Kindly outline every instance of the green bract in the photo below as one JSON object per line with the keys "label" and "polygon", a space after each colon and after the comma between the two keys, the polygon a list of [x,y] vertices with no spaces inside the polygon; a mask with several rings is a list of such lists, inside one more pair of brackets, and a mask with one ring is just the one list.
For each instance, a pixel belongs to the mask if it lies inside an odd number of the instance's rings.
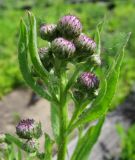
{"label": "green bract", "polygon": [[39,146],[39,142],[35,139],[31,139],[31,140],[26,141],[26,143],[24,143],[23,148],[25,148],[26,151],[30,153],[36,152],[38,150]]}

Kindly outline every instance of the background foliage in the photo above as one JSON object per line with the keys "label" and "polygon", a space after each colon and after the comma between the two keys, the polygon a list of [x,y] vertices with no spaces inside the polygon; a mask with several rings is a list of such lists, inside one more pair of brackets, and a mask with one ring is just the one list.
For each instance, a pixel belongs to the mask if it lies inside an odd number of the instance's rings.
{"label": "background foliage", "polygon": [[[38,27],[42,22],[49,23],[53,22],[55,23],[58,18],[63,15],[69,13],[77,15],[80,19],[84,26],[84,32],[93,38],[95,28],[97,24],[105,18],[106,24],[105,22],[104,30],[102,36],[102,41],[104,48],[102,48],[102,54],[103,64],[105,58],[109,56],[107,65],[112,59],[111,57],[115,56],[115,50],[119,44],[117,43],[122,36],[122,32],[132,32],[126,51],[126,56],[123,63],[122,68],[121,76],[118,88],[118,92],[119,91],[115,97],[112,107],[117,105],[130,91],[135,81],[135,63],[134,65],[135,57],[134,53],[135,49],[135,32],[134,28],[135,24],[135,3],[132,1],[127,1],[129,2],[118,0],[109,2],[111,3],[104,2],[88,3],[90,2],[82,3],[74,3],[78,1],[69,0],[71,1],[57,0],[53,1],[53,0],[4,0],[0,2],[0,97],[1,97],[13,89],[19,86],[25,85],[20,73],[18,65],[17,54],[18,30],[19,23],[20,17],[24,15],[25,10],[29,9],[35,14],[38,22]],[[39,40],[39,47],[45,46],[45,41]]]}
{"label": "background foliage", "polygon": [[123,127],[123,126],[119,124],[118,123],[117,128],[121,141],[121,149],[120,160],[125,160],[129,159],[134,160],[135,158],[135,147],[134,149],[135,137],[134,135],[135,131],[135,125],[131,125],[128,129],[128,130]]}

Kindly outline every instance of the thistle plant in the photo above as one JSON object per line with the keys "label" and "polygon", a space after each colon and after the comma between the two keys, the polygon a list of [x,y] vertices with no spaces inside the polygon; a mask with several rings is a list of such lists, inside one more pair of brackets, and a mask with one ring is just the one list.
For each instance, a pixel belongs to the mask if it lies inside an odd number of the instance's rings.
{"label": "thistle plant", "polygon": [[[68,155],[68,145],[71,139],[71,134],[75,136],[75,130],[77,131],[78,141],[72,154],[69,159],[74,160],[88,160],[91,151],[98,138],[113,97],[114,96],[122,62],[124,55],[124,49],[129,37],[126,33],[124,40],[121,43],[118,53],[110,67],[106,69],[102,64],[101,58],[101,43],[100,36],[103,23],[99,24],[96,29],[94,38],[88,36],[82,33],[83,29],[81,22],[76,16],[70,15],[63,16],[58,22],[57,24],[45,24],[40,27],[40,35],[42,39],[48,41],[48,46],[44,46],[41,48],[37,48],[37,32],[36,19],[32,13],[28,12],[28,24],[22,19],[20,23],[20,35],[18,47],[18,56],[20,68],[23,77],[27,84],[39,95],[50,102],[52,131],[53,131],[53,137],[51,137],[45,133],[45,152],[40,153],[38,140],[42,134],[41,124],[36,122],[32,119],[23,120],[16,126],[16,132],[19,138],[6,133],[6,138],[7,143],[13,143],[23,150],[29,153],[35,153],[34,156],[42,160],[49,160],[53,159],[53,147],[55,143],[57,160],[66,160]],[[70,118],[68,108],[71,103],[74,105],[74,110]]]}

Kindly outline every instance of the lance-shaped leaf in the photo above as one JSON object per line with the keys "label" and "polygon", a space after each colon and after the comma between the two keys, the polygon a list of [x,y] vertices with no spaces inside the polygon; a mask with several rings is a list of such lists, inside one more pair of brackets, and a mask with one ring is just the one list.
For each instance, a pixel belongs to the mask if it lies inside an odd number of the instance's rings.
{"label": "lance-shaped leaf", "polygon": [[38,53],[37,42],[37,37],[36,24],[36,20],[34,16],[34,15],[31,14],[33,13],[28,12],[29,28],[29,43],[28,41],[29,49],[30,57],[35,70],[36,70],[36,71],[46,83],[47,84],[48,84],[49,74],[45,68],[44,67],[41,61]]}
{"label": "lance-shaped leaf", "polygon": [[97,50],[96,51],[99,56],[101,53],[101,36],[100,36],[103,29],[103,26],[105,22],[105,17],[104,20],[97,25],[96,30],[94,41],[95,40],[97,44]]}
{"label": "lance-shaped leaf", "polygon": [[60,130],[59,121],[59,109],[58,111],[59,107],[58,109],[59,106],[58,106],[53,103],[51,105],[51,122],[53,134],[55,139],[58,144],[59,142],[59,131],[60,133],[59,128]]}
{"label": "lance-shaped leaf", "polygon": [[90,127],[88,130],[81,139],[80,138],[77,144],[73,154],[71,160],[88,160],[89,158],[90,153],[92,148],[96,142],[100,134],[101,129],[104,121],[104,117],[102,117],[95,126]]}
{"label": "lance-shaped leaf", "polygon": [[[14,144],[19,148],[17,149],[25,150],[23,151],[30,153],[27,151],[31,149],[32,148],[27,149],[29,148],[27,147],[28,148],[24,147],[24,143],[18,138],[10,134],[6,134],[6,142],[10,144]],[[30,156],[39,157],[37,156],[41,153],[38,152],[38,149],[36,152],[29,154]],[[22,156],[21,155],[21,153],[18,153],[18,157]]]}
{"label": "lance-shaped leaf", "polygon": [[45,156],[44,160],[52,160],[52,152],[53,142],[47,133],[46,135],[45,133],[45,143],[44,147],[45,151]]}
{"label": "lance-shaped leaf", "polygon": [[83,114],[81,115],[80,119],[75,122],[69,129],[70,131],[79,126],[80,125],[93,121],[107,113],[108,110],[112,100],[115,93],[116,88],[120,72],[120,69],[122,61],[124,57],[124,50],[127,43],[129,39],[130,35],[131,34],[126,34],[125,37],[124,41],[121,44],[122,48],[120,48],[119,53],[114,62],[114,63],[108,72],[108,73],[105,79],[107,80],[107,85],[106,92],[103,99],[96,105],[94,105]]}
{"label": "lance-shaped leaf", "polygon": [[31,74],[31,72],[29,68],[28,61],[28,35],[26,26],[23,20],[21,20],[20,27],[20,34],[18,46],[18,57],[20,69],[23,77],[27,84],[38,94],[42,97],[47,99],[47,100],[51,101],[51,98],[49,94],[44,91],[43,87],[40,86],[36,83]]}
{"label": "lance-shaped leaf", "polygon": [[17,160],[22,160],[22,153],[20,148],[18,148],[17,153]]}
{"label": "lance-shaped leaf", "polygon": [[28,12],[29,28],[29,41],[28,43],[30,56],[32,63],[34,67],[34,68],[41,78],[43,79],[47,86],[53,98],[53,100],[57,102],[57,98],[55,94],[55,91],[53,87],[52,77],[48,72],[43,65],[41,61],[38,53],[37,42],[37,37],[36,24],[36,20],[33,14],[29,12]]}
{"label": "lance-shaped leaf", "polygon": [[6,134],[6,141],[9,143],[13,143],[17,145],[15,146],[19,146],[17,147],[22,149],[23,147],[23,142],[22,142],[17,138],[16,137],[9,134]]}

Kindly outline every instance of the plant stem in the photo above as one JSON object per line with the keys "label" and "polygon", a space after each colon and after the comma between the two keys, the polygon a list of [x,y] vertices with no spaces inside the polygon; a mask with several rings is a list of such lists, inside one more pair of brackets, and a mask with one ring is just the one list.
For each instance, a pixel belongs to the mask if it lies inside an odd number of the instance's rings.
{"label": "plant stem", "polygon": [[65,105],[63,106],[61,106],[60,119],[60,140],[58,148],[58,156],[57,160],[65,160],[66,153],[67,151],[67,136],[65,134],[67,127],[67,106]]}
{"label": "plant stem", "polygon": [[58,155],[57,160],[65,160],[67,149],[67,139],[66,132],[68,124],[68,117],[67,102],[67,98],[66,94],[64,94],[63,84],[61,82],[60,91],[60,104],[59,109],[60,107],[59,115],[60,131],[59,138],[58,151]]}

